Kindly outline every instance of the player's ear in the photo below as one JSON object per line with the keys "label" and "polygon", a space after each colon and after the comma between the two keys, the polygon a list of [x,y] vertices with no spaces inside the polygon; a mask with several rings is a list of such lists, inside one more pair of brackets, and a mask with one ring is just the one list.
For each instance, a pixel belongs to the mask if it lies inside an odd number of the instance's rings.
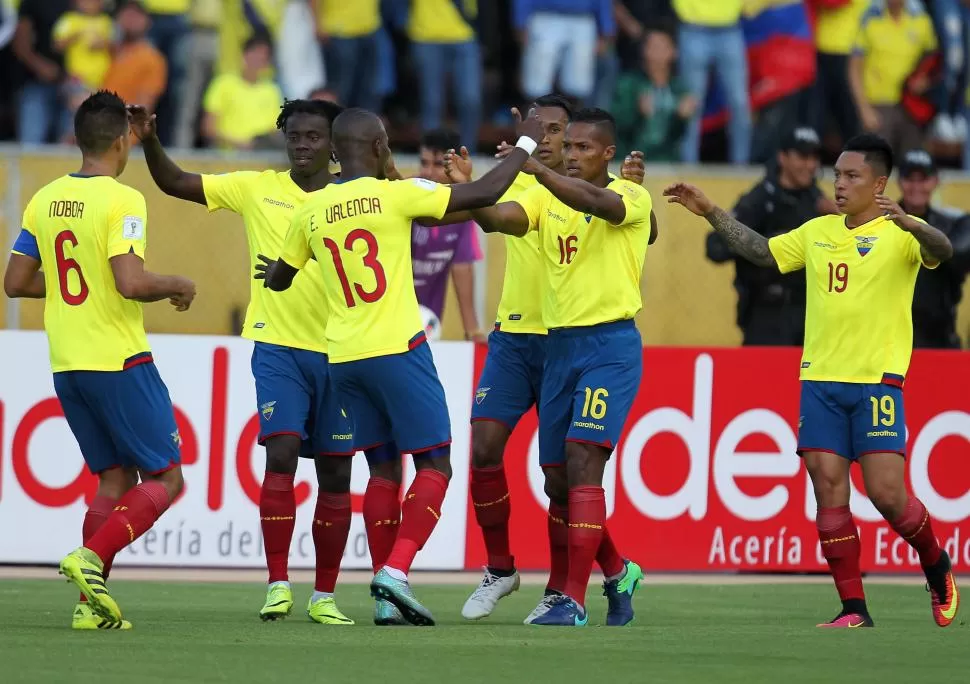
{"label": "player's ear", "polygon": [[611,144],[606,147],[604,151],[604,161],[612,161],[616,154],[616,144]]}
{"label": "player's ear", "polygon": [[887,176],[881,176],[877,178],[875,185],[875,194],[880,195],[885,193],[889,180]]}

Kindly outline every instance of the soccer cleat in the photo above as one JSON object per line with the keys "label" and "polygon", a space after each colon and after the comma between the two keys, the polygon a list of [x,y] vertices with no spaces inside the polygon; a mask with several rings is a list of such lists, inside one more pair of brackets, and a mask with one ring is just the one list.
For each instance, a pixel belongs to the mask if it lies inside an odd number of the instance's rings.
{"label": "soccer cleat", "polygon": [[622,578],[608,582],[603,583],[603,594],[608,600],[608,609],[606,622],[607,626],[624,626],[634,621],[634,613],[632,600],[639,583],[645,577],[639,565],[634,562],[625,560],[626,571]]}
{"label": "soccer cleat", "polygon": [[337,606],[333,597],[321,598],[316,601],[310,600],[307,607],[307,613],[310,619],[320,624],[337,625],[355,625],[354,621],[342,613]]}
{"label": "soccer cleat", "polygon": [[562,594],[559,592],[547,589],[543,597],[537,605],[524,620],[522,624],[533,624],[535,619],[545,614]]}
{"label": "soccer cleat", "polygon": [[818,624],[817,627],[822,628],[869,628],[874,627],[874,622],[868,614],[856,613],[841,613],[831,621],[827,623]]}
{"label": "soccer cleat", "polygon": [[398,580],[391,576],[383,567],[375,576],[370,586],[371,596],[379,600],[383,599],[397,607],[406,621],[411,624],[418,626],[433,626],[435,623],[431,612],[420,603],[413,594],[407,580]]}
{"label": "soccer cleat", "polygon": [[128,630],[132,628],[132,624],[128,620],[114,621],[103,618],[94,613],[86,603],[81,602],[76,605],[72,619],[72,629],[77,630]]}
{"label": "soccer cleat", "polygon": [[499,576],[492,573],[489,568],[484,567],[484,576],[480,584],[465,603],[462,610],[462,616],[468,620],[477,620],[488,616],[493,612],[498,601],[503,598],[518,590],[520,586],[520,578],[518,573],[514,571],[512,575],[506,576]]}
{"label": "soccer cleat", "polygon": [[286,618],[290,614],[293,604],[292,592],[288,583],[282,582],[276,582],[268,586],[265,603],[259,612],[260,619],[264,621],[273,621]]}
{"label": "soccer cleat", "polygon": [[85,596],[92,611],[103,618],[113,622],[121,622],[122,614],[118,605],[108,592],[103,576],[103,564],[100,558],[92,551],[84,547],[80,547],[66,556],[60,563],[58,572],[76,585]]}
{"label": "soccer cleat", "polygon": [[587,625],[588,617],[584,609],[577,604],[573,599],[565,595],[554,596],[551,607],[542,615],[534,619],[530,624],[544,626],[552,626],[581,627]]}
{"label": "soccer cleat", "polygon": [[950,625],[956,616],[959,606],[959,592],[952,571],[950,558],[944,550],[936,566],[926,571],[927,581],[927,589],[931,595],[931,604],[934,620],[939,627],[946,627]]}
{"label": "soccer cleat", "polygon": [[385,600],[380,599],[376,601],[374,616],[374,624],[380,626],[385,626],[408,625],[407,621],[395,605]]}

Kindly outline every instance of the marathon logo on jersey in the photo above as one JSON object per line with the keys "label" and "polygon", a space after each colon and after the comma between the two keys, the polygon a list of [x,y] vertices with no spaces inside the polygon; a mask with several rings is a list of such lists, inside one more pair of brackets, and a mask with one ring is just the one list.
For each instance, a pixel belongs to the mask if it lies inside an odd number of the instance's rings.
{"label": "marathon logo on jersey", "polygon": [[270,401],[272,402],[267,402],[261,405],[260,408],[261,415],[263,416],[264,420],[269,421],[272,417],[275,410],[276,401]]}
{"label": "marathon logo on jersey", "polygon": [[567,223],[567,219],[565,217],[547,209],[547,216],[551,219],[564,224]]}
{"label": "marathon logo on jersey", "polygon": [[858,252],[862,257],[866,256],[870,251],[878,238],[874,236],[855,236],[856,244]]}
{"label": "marathon logo on jersey", "polygon": [[264,197],[262,202],[284,209],[289,210],[293,210],[295,209],[294,205],[287,203],[283,201],[274,199],[269,197]]}
{"label": "marathon logo on jersey", "polygon": [[814,241],[814,246],[833,250],[837,248],[833,245],[828,243],[816,241],[815,243]]}
{"label": "marathon logo on jersey", "polygon": [[475,400],[476,404],[481,405],[484,401],[487,395],[491,388],[489,387],[481,387],[476,390]]}
{"label": "marathon logo on jersey", "polygon": [[125,216],[123,220],[123,239],[130,240],[139,240],[144,238],[144,222],[141,217],[133,216]]}

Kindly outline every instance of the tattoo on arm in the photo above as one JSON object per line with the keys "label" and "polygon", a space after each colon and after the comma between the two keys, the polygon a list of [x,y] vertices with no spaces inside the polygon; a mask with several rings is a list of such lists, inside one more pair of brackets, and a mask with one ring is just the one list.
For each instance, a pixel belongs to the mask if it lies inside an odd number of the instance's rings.
{"label": "tattoo on arm", "polygon": [[704,216],[712,227],[724,238],[731,250],[754,264],[765,267],[775,266],[776,262],[769,249],[767,238],[748,227],[719,207],[715,207],[713,211]]}
{"label": "tattoo on arm", "polygon": [[938,262],[948,261],[953,255],[953,248],[948,236],[938,229],[928,225],[922,225],[919,230],[912,233],[920,245],[923,261]]}

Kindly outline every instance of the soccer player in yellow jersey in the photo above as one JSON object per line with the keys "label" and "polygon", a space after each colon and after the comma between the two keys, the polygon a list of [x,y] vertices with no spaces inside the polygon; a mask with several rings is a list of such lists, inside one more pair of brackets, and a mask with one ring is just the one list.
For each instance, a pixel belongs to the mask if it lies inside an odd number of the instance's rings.
{"label": "soccer player in yellow jersey", "polygon": [[[300,455],[315,458],[319,486],[312,530],[316,559],[315,590],[308,603],[308,616],[317,623],[339,625],[354,623],[337,608],[333,595],[351,522],[350,479],[352,456],[356,450],[350,422],[342,409],[330,377],[325,334],[327,319],[321,274],[313,268],[300,276],[284,296],[273,295],[254,281],[242,336],[254,341],[252,368],[255,380],[260,428],[259,442],[266,447],[266,469],[260,495],[260,520],[269,576],[266,600],[259,614],[263,620],[282,619],[290,613],[293,602],[288,576],[288,557],[294,530],[296,507],[294,480]],[[211,211],[227,209],[243,216],[252,267],[260,267],[259,254],[278,254],[292,218],[312,194],[330,183],[330,124],[342,108],[330,102],[296,100],[285,103],[276,124],[284,133],[290,170],[245,171],[203,176],[181,170],[166,154],[156,136],[154,117],[138,108],[132,125],[143,142],[146,159],[154,180],[166,194],[206,206]],[[365,519],[372,556],[386,555],[394,541],[385,538],[397,528],[380,523],[399,516],[400,457],[392,444],[365,451],[373,475],[365,497]],[[387,604],[378,618],[389,625],[404,620]],[[376,507],[370,499],[392,501],[397,508]]]}
{"label": "soccer player in yellow jersey", "polygon": [[906,213],[884,194],[893,166],[892,149],[884,139],[868,133],[849,140],[835,166],[835,201],[844,216],[833,215],[816,218],[789,232],[767,240],[713,204],[698,188],[681,182],[668,187],[663,194],[709,222],[737,254],[763,267],[776,267],[784,273],[804,268],[807,281],[806,333],[801,366],[801,389],[798,448],[815,488],[819,541],[843,604],[840,614],[820,627],[849,628],[874,626],[865,601],[860,569],[860,541],[850,510],[850,464],[860,462],[869,499],[894,529],[918,554],[929,585],[933,617],[940,627],[948,626],[956,615],[959,598],[948,555],[938,543],[924,505],[907,491],[904,483],[906,438],[902,387],[911,357],[913,333],[911,314],[914,287],[919,267],[934,268],[952,255],[952,245],[941,231]]}
{"label": "soccer player in yellow jersey", "polygon": [[566,167],[566,176],[538,164],[527,165],[539,183],[510,202],[473,213],[484,229],[522,236],[537,231],[543,272],[541,313],[543,327],[548,330],[539,409],[540,458],[550,499],[568,504],[568,568],[562,594],[550,598],[547,611],[532,618],[531,625],[586,625],[585,595],[594,559],[599,563],[607,579],[604,588],[609,601],[607,625],[623,626],[633,619],[632,596],[643,574],[639,566],[620,557],[605,527],[605,497],[602,485],[603,470],[618,440],[640,383],[642,344],[632,318],[641,309],[640,279],[647,246],[656,231],[650,196],[641,186],[609,175],[608,166],[615,153],[615,124],[609,112],[589,108],[574,115],[566,130],[562,153]]}
{"label": "soccer player in yellow jersey", "polygon": [[55,392],[89,470],[98,476],[99,486],[82,523],[83,546],[62,559],[59,570],[79,587],[86,601],[75,607],[73,626],[77,629],[130,629],[104,584],[116,553],[150,529],[183,488],[179,434],[169,394],[154,365],[143,322],[142,303],[168,299],[180,312],[188,309],[195,295],[195,285],[185,277],[157,275],[144,270],[148,215],[143,195],[117,181],[129,157],[129,123],[125,103],[113,93],[102,91],[87,98],[76,112],[74,130],[83,159],[79,171],[52,181],[34,194],[24,213],[22,228],[5,272],[4,289],[8,297],[45,298],[44,325],[48,337]]}
{"label": "soccer player in yellow jersey", "polygon": [[[414,289],[411,262],[411,221],[422,217],[438,220],[447,213],[492,205],[510,185],[541,137],[541,124],[534,116],[519,124],[521,137],[510,157],[476,182],[448,187],[423,179],[392,181],[384,180],[390,157],[387,134],[377,115],[353,108],[342,113],[333,124],[333,146],[342,168],[342,178],[313,196],[294,219],[279,261],[267,271],[266,286],[279,291],[288,289],[299,270],[314,256],[322,273],[330,314],[326,328],[332,374],[352,415],[358,440],[371,445],[395,441],[402,452],[414,455],[417,475],[403,503],[401,524],[393,549],[370,587],[374,597],[392,602],[413,625],[434,624],[431,614],[413,595],[406,577],[417,551],[424,545],[437,523],[450,475],[450,422],[444,394],[424,334]],[[313,317],[318,309],[310,308],[303,315]]]}

